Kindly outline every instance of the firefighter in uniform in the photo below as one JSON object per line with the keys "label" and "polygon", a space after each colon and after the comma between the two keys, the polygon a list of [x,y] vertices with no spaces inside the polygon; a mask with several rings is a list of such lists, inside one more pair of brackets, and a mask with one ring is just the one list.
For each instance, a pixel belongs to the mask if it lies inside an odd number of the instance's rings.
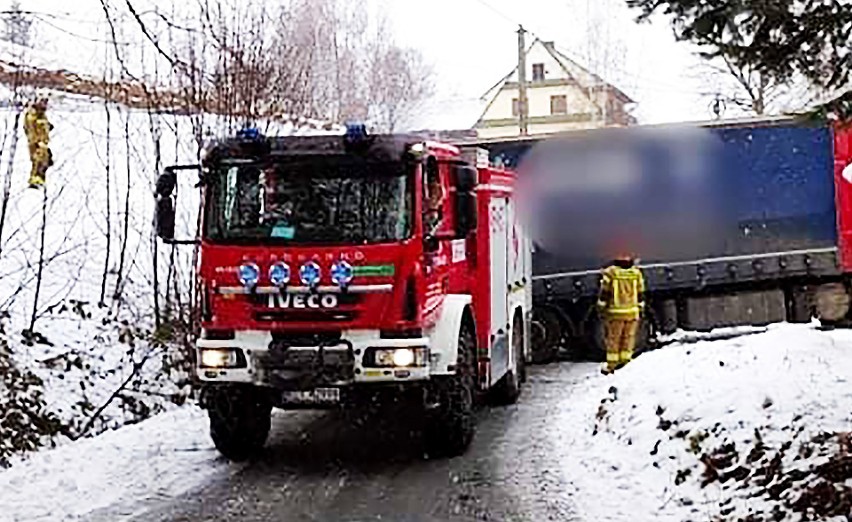
{"label": "firefighter in uniform", "polygon": [[641,312],[645,306],[642,297],[644,290],[644,278],[632,257],[624,255],[616,258],[611,265],[603,270],[597,306],[603,320],[606,351],[606,362],[602,370],[607,375],[631,361],[635,347]]}
{"label": "firefighter in uniform", "polygon": [[53,127],[48,120],[46,114],[47,98],[40,98],[25,112],[24,127],[29,147],[29,152],[32,166],[29,181],[30,187],[37,188],[43,186],[47,169],[53,164],[51,151],[49,147],[49,132]]}

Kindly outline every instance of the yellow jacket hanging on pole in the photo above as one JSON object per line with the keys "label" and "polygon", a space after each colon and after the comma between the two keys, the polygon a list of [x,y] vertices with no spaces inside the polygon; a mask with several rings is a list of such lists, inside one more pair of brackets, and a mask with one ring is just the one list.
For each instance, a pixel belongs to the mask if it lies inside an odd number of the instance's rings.
{"label": "yellow jacket hanging on pole", "polygon": [[30,187],[39,187],[44,185],[46,172],[49,167],[53,164],[51,151],[49,147],[49,133],[52,127],[46,116],[47,99],[41,99],[36,102],[26,111],[24,121],[24,129],[28,141],[30,158],[32,166],[29,181]]}

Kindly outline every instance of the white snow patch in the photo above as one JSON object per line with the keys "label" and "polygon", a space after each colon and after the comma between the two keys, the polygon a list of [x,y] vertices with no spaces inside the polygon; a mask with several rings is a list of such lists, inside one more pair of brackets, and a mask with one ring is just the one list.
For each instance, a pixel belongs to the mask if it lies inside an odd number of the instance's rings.
{"label": "white snow patch", "polygon": [[215,474],[227,470],[230,465],[219,456],[209,439],[205,414],[201,409],[186,407],[100,436],[35,454],[7,471],[0,473],[0,521],[32,521],[81,520],[88,514],[107,507],[119,505],[127,507],[147,498],[176,496],[203,483]]}
{"label": "white snow patch", "polygon": [[[549,425],[564,481],[576,487],[573,497],[581,514],[590,520],[626,521],[647,520],[673,521],[708,520],[720,513],[720,503],[730,498],[735,510],[733,520],[762,505],[757,499],[733,498],[744,493],[723,489],[716,483],[701,488],[700,454],[728,442],[735,442],[742,456],[753,445],[755,428],[759,430],[766,445],[775,448],[799,435],[798,442],[822,432],[848,431],[852,420],[852,331],[821,332],[813,325],[781,325],[771,325],[765,333],[712,341],[698,340],[694,334],[681,334],[688,342],[645,354],[611,377],[595,376],[577,385]],[[689,452],[690,436],[703,431],[708,434],[697,455]],[[661,430],[657,407],[663,408],[662,418],[677,422],[668,431]],[[674,485],[677,472],[688,468],[692,472],[681,485]],[[670,437],[679,430],[688,430],[686,438]],[[616,400],[602,404],[602,400],[614,396]],[[748,329],[730,333],[750,334]]]}
{"label": "white snow patch", "polygon": [[[769,448],[800,436],[803,441],[818,433],[848,430],[852,419],[852,331],[822,332],[814,325],[781,324],[760,333],[745,329],[711,335],[681,334],[682,342],[644,355],[613,376],[601,376],[591,371],[583,381],[568,383],[572,392],[556,396],[548,407],[543,448],[533,448],[532,454],[543,457],[535,464],[542,469],[541,493],[553,504],[570,492],[570,502],[584,520],[631,521],[660,520],[664,521],[711,520],[719,515],[724,500],[736,511],[728,514],[733,520],[768,505],[763,500],[743,497],[746,492],[723,488],[716,483],[701,488],[698,455],[689,452],[689,437],[671,437],[676,431],[708,432],[698,454],[732,441],[737,444],[742,455],[748,451],[757,428]],[[176,496],[208,482],[216,474],[237,469],[218,456],[210,441],[203,412],[190,406],[162,414],[139,424],[35,454],[0,474],[0,521],[47,520],[78,520],[107,509],[119,507],[126,513],[149,500]],[[795,462],[785,459],[785,469],[818,463],[823,455]],[[675,475],[686,468],[693,473],[676,486]],[[660,426],[660,417],[676,423],[664,430]],[[597,419],[602,403],[606,411]]]}

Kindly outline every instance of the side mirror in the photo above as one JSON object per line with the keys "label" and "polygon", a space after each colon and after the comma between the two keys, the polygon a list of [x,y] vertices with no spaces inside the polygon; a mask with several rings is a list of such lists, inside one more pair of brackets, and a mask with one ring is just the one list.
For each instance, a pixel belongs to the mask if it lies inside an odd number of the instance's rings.
{"label": "side mirror", "polygon": [[161,198],[166,197],[166,198],[170,197],[176,186],[177,181],[175,172],[171,170],[168,170],[159,176],[156,183],[156,196]]}
{"label": "side mirror", "polygon": [[440,244],[438,238],[432,235],[428,235],[423,238],[424,251],[428,253],[432,253],[437,252],[440,248]]}
{"label": "side mirror", "polygon": [[470,232],[475,230],[477,226],[477,198],[475,193],[471,192],[457,192],[455,201],[456,203],[456,238],[465,238]]}
{"label": "side mirror", "polygon": [[174,239],[175,220],[175,210],[173,204],[172,198],[168,196],[160,196],[156,202],[155,227],[158,237],[166,241],[170,241]]}
{"label": "side mirror", "polygon": [[[197,164],[189,164],[187,165],[177,165],[166,167],[165,172],[158,177],[155,186],[155,197],[156,201],[154,225],[157,234],[164,242],[175,245],[184,244],[198,244],[198,239],[186,240],[175,240],[174,236],[176,216],[173,194],[177,185],[177,171],[193,170],[203,174],[202,166]],[[202,185],[205,181],[202,176],[197,187]]]}
{"label": "side mirror", "polygon": [[456,190],[460,192],[469,192],[473,191],[478,183],[478,170],[473,167],[465,165],[459,165],[454,168]]}

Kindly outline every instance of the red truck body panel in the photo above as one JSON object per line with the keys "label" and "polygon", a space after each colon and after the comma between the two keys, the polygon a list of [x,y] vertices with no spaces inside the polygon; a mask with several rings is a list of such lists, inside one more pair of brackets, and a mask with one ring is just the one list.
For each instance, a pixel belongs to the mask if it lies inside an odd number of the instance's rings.
{"label": "red truck body panel", "polygon": [[836,193],[837,221],[838,231],[838,246],[842,268],[844,272],[852,272],[852,166],[852,125],[837,125],[834,129],[834,170]]}

